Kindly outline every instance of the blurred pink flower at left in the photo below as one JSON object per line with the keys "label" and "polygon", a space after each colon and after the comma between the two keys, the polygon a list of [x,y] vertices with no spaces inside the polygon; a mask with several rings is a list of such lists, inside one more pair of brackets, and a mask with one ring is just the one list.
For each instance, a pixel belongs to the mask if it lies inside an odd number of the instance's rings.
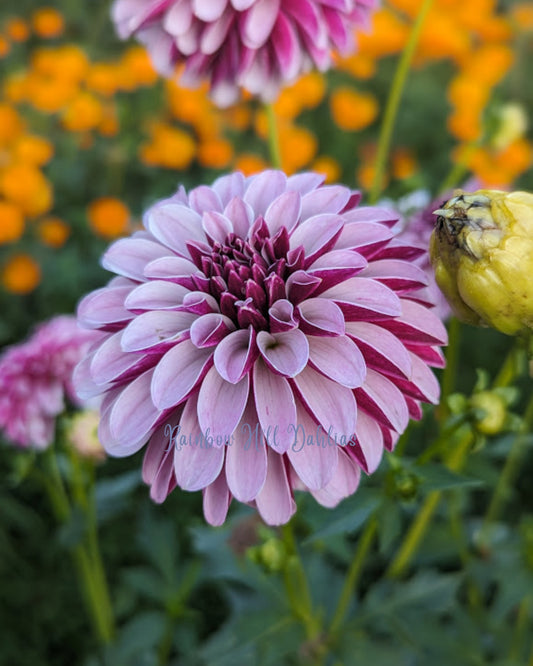
{"label": "blurred pink flower at left", "polygon": [[75,317],[65,315],[56,317],[40,325],[29,339],[6,350],[0,358],[0,428],[8,440],[23,448],[45,449],[54,439],[56,418],[66,409],[66,400],[76,405],[81,403],[72,389],[72,370],[88,351],[91,344],[102,336],[99,332],[79,329]]}
{"label": "blurred pink flower at left", "polygon": [[177,64],[185,66],[180,83],[193,88],[208,79],[213,100],[218,106],[227,106],[237,101],[241,87],[267,101],[275,99],[282,84],[291,82],[313,67],[323,71],[330,67],[332,50],[347,55],[355,50],[354,28],[367,26],[369,15],[378,4],[377,0],[228,0],[115,0],[112,13],[118,34],[123,38],[135,35],[146,45],[158,70],[165,75],[172,75]]}

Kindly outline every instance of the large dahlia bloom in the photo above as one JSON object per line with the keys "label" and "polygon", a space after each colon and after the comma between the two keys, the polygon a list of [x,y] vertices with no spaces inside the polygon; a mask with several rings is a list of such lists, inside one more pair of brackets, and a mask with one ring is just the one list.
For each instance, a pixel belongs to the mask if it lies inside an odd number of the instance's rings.
{"label": "large dahlia bloom", "polygon": [[65,315],[56,317],[41,325],[29,340],[9,348],[0,358],[0,427],[10,441],[22,447],[45,448],[54,440],[56,417],[66,408],[65,399],[78,406],[79,402],[72,385],[72,375],[74,368],[86,354],[91,344],[101,337],[100,333],[79,328],[75,317]]}
{"label": "large dahlia bloom", "polygon": [[181,81],[184,85],[194,87],[205,79],[209,81],[212,97],[219,106],[226,106],[237,101],[239,86],[267,100],[273,99],[283,83],[292,81],[313,66],[325,71],[330,66],[332,49],[348,55],[355,48],[353,31],[356,26],[366,25],[371,11],[377,4],[376,0],[115,0],[112,12],[118,33],[123,38],[135,35],[146,45],[158,70],[165,75],[171,75],[177,63],[185,65]]}
{"label": "large dahlia bloom", "polygon": [[267,524],[287,522],[295,510],[293,490],[309,490],[320,503],[330,508],[357,489],[361,468],[370,474],[378,465],[384,448],[391,449],[411,418],[421,418],[420,401],[436,402],[440,388],[428,365],[443,365],[439,346],[445,342],[446,330],[418,293],[426,284],[425,272],[410,262],[420,251],[397,241],[391,229],[397,218],[385,209],[357,206],[359,195],[342,186],[322,186],[323,177],[310,172],[287,178],[281,171],[268,171],[245,179],[240,172],[219,178],[211,187],[201,186],[157,203],[144,216],[145,229],[112,244],[104,256],[103,266],[119,275],[80,302],[78,314],[82,325],[107,332],[104,341],[75,369],[75,383],[82,397],[103,393],[99,437],[110,455],[127,456],[147,445],[142,473],[155,501],[163,501],[176,484],[188,491],[203,490],[205,516],[211,524],[223,523],[232,497],[255,505]]}

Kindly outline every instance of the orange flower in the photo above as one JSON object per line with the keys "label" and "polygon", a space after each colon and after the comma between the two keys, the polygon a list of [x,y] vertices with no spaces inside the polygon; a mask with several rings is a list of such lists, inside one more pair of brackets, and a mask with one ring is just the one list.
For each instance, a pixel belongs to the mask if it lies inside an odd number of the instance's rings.
{"label": "orange flower", "polygon": [[533,31],[533,5],[529,2],[523,2],[514,5],[511,11],[511,16],[515,26],[515,29],[519,31]]}
{"label": "orange flower", "polygon": [[5,103],[0,103],[0,146],[8,144],[15,138],[23,132],[24,125],[22,120],[15,108]]}
{"label": "orange flower", "polygon": [[23,213],[31,217],[40,215],[47,212],[53,204],[53,192],[50,184],[40,171],[34,166],[28,164],[16,163],[5,168],[0,177],[0,190],[6,199],[19,206]]}
{"label": "orange flower", "polygon": [[33,258],[26,254],[18,254],[11,257],[4,266],[2,272],[1,279],[3,287],[9,292],[21,295],[29,293],[37,287],[41,279],[41,270],[39,265]]}
{"label": "orange flower", "polygon": [[335,183],[340,179],[342,171],[338,162],[334,158],[324,155],[316,158],[312,165],[312,170],[325,175],[327,183]]}
{"label": "orange flower", "polygon": [[0,59],[4,58],[9,52],[10,50],[10,45],[7,39],[2,35],[0,35]]}
{"label": "orange flower", "polygon": [[412,153],[408,148],[400,147],[392,153],[392,174],[394,178],[401,180],[407,179],[413,176],[418,170],[418,165],[416,159]]}
{"label": "orange flower", "polygon": [[86,81],[87,88],[105,97],[110,97],[115,94],[119,86],[119,81],[117,67],[109,63],[96,63],[91,65],[87,74]]}
{"label": "orange flower", "polygon": [[241,171],[246,176],[252,175],[260,172],[267,168],[267,162],[259,155],[251,153],[241,153],[234,162],[234,167],[236,171]]}
{"label": "orange flower", "polygon": [[31,73],[28,77],[25,82],[26,93],[25,97],[30,104],[36,109],[44,113],[55,113],[61,111],[76,95],[78,91],[78,87],[75,82]]}
{"label": "orange flower", "polygon": [[89,131],[96,128],[102,121],[104,116],[102,104],[96,97],[89,93],[85,92],[80,92],[70,103],[65,110],[62,116],[62,124],[65,129],[75,132],[82,132]]}
{"label": "orange flower", "polygon": [[65,25],[64,19],[61,13],[57,10],[51,7],[42,7],[32,12],[31,20],[34,32],[40,37],[45,39],[58,37],[63,33]]}
{"label": "orange flower", "polygon": [[11,202],[0,200],[0,218],[1,222],[0,227],[0,245],[18,241],[22,236],[24,232],[24,217],[20,208]]}
{"label": "orange flower", "polygon": [[348,87],[340,87],[332,92],[330,99],[330,108],[332,117],[336,125],[341,129],[345,131],[354,131],[363,129],[369,126],[375,119],[378,113],[379,108],[378,103],[375,97],[368,93],[361,93]]}
{"label": "orange flower", "polygon": [[110,103],[105,105],[103,108],[103,116],[97,130],[104,136],[115,136],[119,130],[119,122],[116,108],[114,104]]}
{"label": "orange flower", "polygon": [[54,248],[58,248],[64,245],[70,234],[69,226],[59,218],[50,216],[42,219],[39,223],[38,230],[38,234],[41,241],[44,244]]}
{"label": "orange flower", "polygon": [[102,197],[95,200],[88,206],[87,215],[92,230],[97,234],[106,238],[111,239],[124,234],[128,231],[131,216],[129,209],[123,202],[116,198],[112,197]]}
{"label": "orange flower", "polygon": [[314,157],[318,148],[318,143],[314,134],[306,128],[289,125],[283,126],[279,127],[282,169],[288,174],[291,174],[306,166]]}
{"label": "orange flower", "polygon": [[474,141],[478,139],[482,131],[482,124],[480,115],[477,109],[466,106],[464,108],[458,109],[451,114],[447,120],[447,127],[450,133],[456,138],[463,141]]}
{"label": "orange flower", "polygon": [[52,143],[46,139],[42,137],[34,135],[23,135],[18,139],[13,148],[13,157],[17,161],[36,166],[41,166],[45,164],[52,158],[54,151],[54,147]]}
{"label": "orange flower", "polygon": [[167,124],[158,122],[153,125],[151,129],[152,138],[150,142],[141,146],[140,153],[141,160],[146,164],[151,165],[160,166],[173,169],[184,169],[188,167],[194,158],[196,151],[196,146],[192,137],[187,133],[181,129]]}
{"label": "orange flower", "polygon": [[233,156],[233,147],[231,143],[225,139],[211,139],[198,146],[197,158],[199,163],[206,168],[222,169],[228,166]]}
{"label": "orange flower", "polygon": [[5,27],[5,31],[7,35],[12,41],[17,42],[23,42],[27,40],[30,34],[30,30],[28,25],[26,21],[19,17],[14,17],[7,20]]}
{"label": "orange flower", "polygon": [[120,71],[124,74],[129,71],[128,82],[133,81],[135,86],[151,86],[156,83],[158,76],[154,68],[150,57],[144,47],[140,46],[132,46],[126,50],[122,57]]}

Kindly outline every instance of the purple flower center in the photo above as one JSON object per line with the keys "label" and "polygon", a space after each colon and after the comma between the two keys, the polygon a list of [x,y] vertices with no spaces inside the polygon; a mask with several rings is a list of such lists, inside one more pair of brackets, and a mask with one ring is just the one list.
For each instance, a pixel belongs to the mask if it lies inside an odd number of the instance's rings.
{"label": "purple flower center", "polygon": [[259,217],[252,227],[248,240],[244,240],[232,232],[228,234],[222,243],[209,239],[209,243],[191,242],[188,247],[192,260],[205,277],[196,277],[196,287],[212,296],[218,301],[221,313],[231,319],[238,328],[247,328],[251,325],[256,331],[262,330],[271,331],[269,311],[276,301],[287,298],[286,282],[290,275],[304,267],[304,252],[302,247],[290,250],[288,230],[283,226],[272,238],[263,217]]}

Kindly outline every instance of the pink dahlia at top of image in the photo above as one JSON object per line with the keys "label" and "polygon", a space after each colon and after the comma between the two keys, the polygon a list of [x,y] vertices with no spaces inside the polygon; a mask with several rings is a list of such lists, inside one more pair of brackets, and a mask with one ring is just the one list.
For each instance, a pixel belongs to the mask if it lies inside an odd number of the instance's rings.
{"label": "pink dahlia at top of image", "polygon": [[266,523],[283,524],[295,512],[294,490],[307,490],[322,504],[331,508],[358,488],[361,468],[369,474],[377,468],[384,448],[391,450],[411,418],[421,418],[420,401],[437,402],[440,388],[429,367],[444,364],[439,347],[447,341],[444,326],[420,294],[427,283],[425,272],[411,262],[423,251],[396,240],[391,229],[398,217],[384,208],[358,206],[359,194],[341,186],[323,186],[324,177],[310,172],[289,177],[278,171],[267,171],[248,178],[237,172],[187,192],[181,187],[175,195],[152,206],[144,216],[145,229],[112,244],[103,257],[103,266],[117,274],[108,285],[84,297],[77,312],[82,326],[107,332],[101,344],[79,364],[73,376],[81,397],[103,395],[99,437],[112,456],[132,455],[147,443],[142,474],[154,500],[160,503],[177,484],[187,491],[203,490],[204,514],[211,524],[222,524],[232,498],[255,505]]}
{"label": "pink dahlia at top of image", "polygon": [[66,315],[56,317],[40,325],[34,334],[27,341],[9,348],[0,358],[0,426],[8,440],[22,447],[46,448],[54,439],[56,418],[66,408],[65,397],[73,404],[80,404],[72,386],[72,375],[74,368],[86,354],[92,342],[101,337],[101,333],[79,329],[75,317]]}
{"label": "pink dahlia at top of image", "polygon": [[379,2],[374,0],[116,0],[112,12],[118,34],[123,38],[135,35],[146,45],[158,70],[165,75],[172,75],[177,64],[184,64],[184,69],[180,81],[185,86],[195,87],[205,80],[209,82],[212,97],[217,105],[226,106],[237,101],[240,86],[268,101],[274,99],[284,83],[292,82],[312,66],[324,71],[331,65],[331,50],[346,54],[355,51],[354,28],[368,26],[370,13]]}

